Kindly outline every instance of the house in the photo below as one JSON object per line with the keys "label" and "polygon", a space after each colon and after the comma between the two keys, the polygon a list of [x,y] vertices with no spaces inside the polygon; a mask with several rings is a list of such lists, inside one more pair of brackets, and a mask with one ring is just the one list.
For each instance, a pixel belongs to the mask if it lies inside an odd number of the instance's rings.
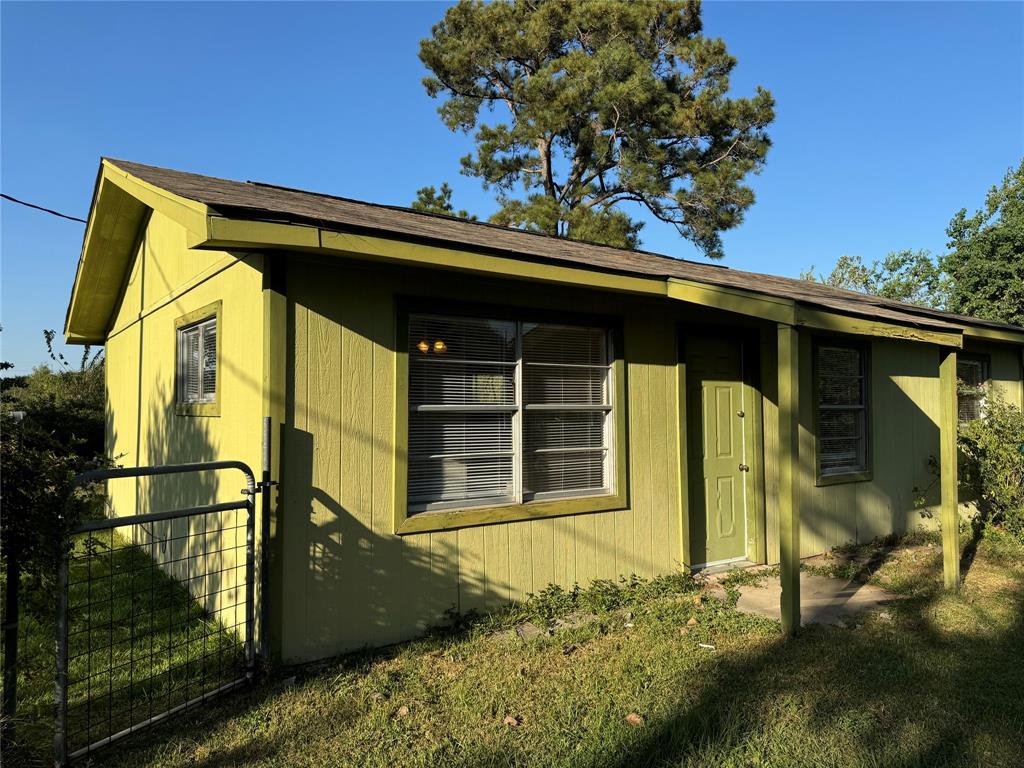
{"label": "house", "polygon": [[[241,183],[105,158],[100,168],[65,328],[67,341],[106,346],[108,451],[128,466],[228,458],[259,466],[262,417],[273,419],[273,477],[279,480],[270,527],[269,638],[278,657],[294,662],[407,639],[442,619],[448,609],[465,611],[503,604],[547,586],[735,562],[782,564],[784,626],[796,627],[799,609],[798,559],[847,542],[944,523],[947,584],[957,584],[955,436],[958,410],[967,417],[992,393],[1024,406],[1024,328],[939,312],[805,282],[618,249],[258,183]],[[155,479],[110,488],[115,514],[207,502],[236,485],[163,483]],[[957,375],[974,383],[957,402]],[[941,481],[935,476],[929,458],[940,457]]]}

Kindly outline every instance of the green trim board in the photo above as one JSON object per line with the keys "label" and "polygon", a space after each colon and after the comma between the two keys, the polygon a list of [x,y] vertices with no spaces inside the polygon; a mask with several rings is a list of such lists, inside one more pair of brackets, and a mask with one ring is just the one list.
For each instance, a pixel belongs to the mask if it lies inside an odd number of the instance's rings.
{"label": "green trim board", "polygon": [[799,374],[800,350],[800,333],[796,327],[779,323],[777,330],[778,358],[778,427],[779,519],[781,602],[781,616],[784,633],[789,636],[796,634],[800,626],[800,538],[801,516],[800,467],[800,378]]}
{"label": "green trim board", "polygon": [[626,494],[616,493],[609,495],[584,496],[565,499],[488,507],[478,507],[461,510],[448,510],[418,513],[403,520],[395,530],[396,534],[402,535],[432,531],[440,531],[494,524],[626,509]]}
{"label": "green trim board", "polygon": [[[263,291],[263,363],[262,380],[263,416],[270,418],[270,477],[279,481],[282,476],[282,447],[286,429],[286,411],[288,353],[287,282],[287,263],[278,255],[264,254],[262,263]],[[266,538],[269,542],[268,552],[262,562],[268,570],[266,581],[261,576],[260,584],[268,583],[268,594],[263,596],[270,624],[265,642],[272,659],[279,660],[282,654],[282,634],[280,630],[284,615],[282,604],[285,597],[283,584],[282,497],[279,484],[268,490],[271,501],[269,527]]]}
{"label": "green trim board", "polygon": [[797,325],[820,331],[825,331],[837,334],[845,334],[907,340],[941,345],[959,348],[963,346],[963,334],[958,331],[943,332],[861,318],[809,308],[800,306],[797,313]]}
{"label": "green trim board", "polygon": [[[221,390],[223,322],[222,301],[218,300],[176,318],[174,325],[175,335],[174,339],[175,349],[174,359],[175,381],[174,406],[176,415],[183,416],[217,417],[221,416]],[[216,386],[213,402],[193,403],[181,402],[179,374],[179,361],[178,333],[182,329],[208,319],[215,319],[217,329],[215,350]]]}
{"label": "green trim board", "polygon": [[689,491],[688,447],[686,436],[686,419],[687,365],[684,350],[685,336],[681,327],[677,326],[676,339],[677,360],[676,367],[676,393],[675,404],[678,453],[677,470],[677,490],[679,522],[679,540],[680,562],[685,569],[690,569],[693,564],[690,556]]}
{"label": "green trim board", "polygon": [[941,498],[941,529],[943,548],[943,562],[944,584],[947,590],[958,590],[960,585],[959,511],[959,501],[957,439],[958,427],[957,408],[957,349],[947,348],[940,352],[939,374],[940,384],[940,476]]}
{"label": "green trim board", "polygon": [[757,294],[739,289],[700,283],[676,278],[668,278],[667,294],[671,299],[697,304],[774,322],[794,322],[796,315],[796,303],[791,300]]}
{"label": "green trim board", "polygon": [[1016,332],[1009,330],[990,328],[979,326],[967,326],[964,331],[964,335],[969,338],[1007,343],[1018,345],[1024,345],[1024,332]]}
{"label": "green trim board", "polygon": [[[445,300],[437,297],[397,296],[395,302],[395,366],[393,514],[394,533],[402,535],[430,531],[439,531],[505,522],[521,521],[603,511],[628,509],[628,418],[626,400],[627,386],[622,323],[621,317],[495,304]],[[612,493],[516,503],[408,513],[408,459],[409,367],[408,340],[409,316],[418,312],[458,316],[555,322],[580,325],[597,324],[610,329],[612,338],[612,411],[614,422],[614,443],[611,447],[615,485]]]}

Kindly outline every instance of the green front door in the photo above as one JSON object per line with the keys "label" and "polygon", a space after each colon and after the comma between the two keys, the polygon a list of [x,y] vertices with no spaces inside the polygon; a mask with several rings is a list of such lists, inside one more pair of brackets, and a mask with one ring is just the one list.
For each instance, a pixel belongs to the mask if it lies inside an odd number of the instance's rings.
{"label": "green front door", "polygon": [[745,411],[743,377],[743,348],[741,342],[722,337],[687,339],[685,348],[687,401],[686,421],[687,429],[691,565],[696,566],[740,559],[746,556],[747,454],[744,437]]}

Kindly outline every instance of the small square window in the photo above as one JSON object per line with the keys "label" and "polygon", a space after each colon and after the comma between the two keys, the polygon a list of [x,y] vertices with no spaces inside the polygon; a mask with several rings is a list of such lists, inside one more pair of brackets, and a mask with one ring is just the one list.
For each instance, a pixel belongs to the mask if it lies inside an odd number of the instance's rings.
{"label": "small square window", "polygon": [[218,379],[218,346],[217,342],[219,307],[212,306],[178,319],[177,327],[176,372],[176,403],[178,413],[189,415],[216,415]]}

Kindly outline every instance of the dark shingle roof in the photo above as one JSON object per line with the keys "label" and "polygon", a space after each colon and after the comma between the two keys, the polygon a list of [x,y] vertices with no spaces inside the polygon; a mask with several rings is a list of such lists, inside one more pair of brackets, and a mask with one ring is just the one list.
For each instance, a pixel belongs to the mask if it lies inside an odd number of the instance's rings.
{"label": "dark shingle roof", "polygon": [[641,276],[682,279],[787,299],[846,314],[938,330],[957,330],[965,325],[1019,331],[1024,329],[1011,325],[932,310],[808,281],[730,269],[715,265],[688,261],[650,252],[628,250],[568,240],[486,223],[476,222],[261,183],[235,181],[112,159],[109,163],[142,180],[176,195],[203,203],[215,211],[235,217],[312,224],[335,230],[386,234],[412,240],[462,246],[474,250],[548,262],[581,265],[594,269]]}

